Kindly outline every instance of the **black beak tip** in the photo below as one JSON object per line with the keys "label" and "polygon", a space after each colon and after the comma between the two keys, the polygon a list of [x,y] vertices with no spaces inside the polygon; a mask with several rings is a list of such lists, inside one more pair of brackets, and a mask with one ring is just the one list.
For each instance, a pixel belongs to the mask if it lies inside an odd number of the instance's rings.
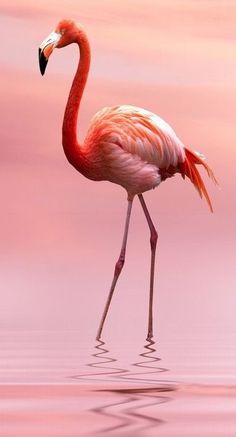
{"label": "black beak tip", "polygon": [[39,65],[41,74],[44,75],[48,61],[48,60],[45,56],[41,48],[39,48]]}

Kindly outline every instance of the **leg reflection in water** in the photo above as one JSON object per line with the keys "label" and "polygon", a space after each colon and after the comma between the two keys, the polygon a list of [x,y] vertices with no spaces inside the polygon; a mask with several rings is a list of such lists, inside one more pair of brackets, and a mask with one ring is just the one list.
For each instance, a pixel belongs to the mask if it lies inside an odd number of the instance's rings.
{"label": "leg reflection in water", "polygon": [[[167,380],[163,378],[163,373],[168,372],[167,368],[159,366],[161,359],[155,355],[156,352],[154,340],[147,340],[144,346],[144,351],[138,356],[142,359],[133,363],[126,368],[118,366],[118,360],[112,357],[105,343],[100,339],[95,347],[95,351],[92,355],[93,361],[87,365],[94,370],[86,374],[74,376],[75,379],[87,380],[99,383],[94,389],[96,395],[101,393],[101,403],[90,411],[102,416],[105,426],[96,431],[96,434],[104,434],[110,432],[121,434],[125,431],[131,433],[135,431],[136,437],[145,430],[145,432],[165,423],[158,413],[158,405],[162,404],[171,400],[170,393],[177,389],[176,383]],[[104,394],[107,393],[109,401],[104,402]],[[115,398],[111,401],[111,396]],[[135,372],[132,370],[135,366]]]}

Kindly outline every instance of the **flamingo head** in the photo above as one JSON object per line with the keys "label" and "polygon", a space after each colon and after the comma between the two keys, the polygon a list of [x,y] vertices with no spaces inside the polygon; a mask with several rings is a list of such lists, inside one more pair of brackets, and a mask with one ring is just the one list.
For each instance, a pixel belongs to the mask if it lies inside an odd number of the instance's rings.
{"label": "flamingo head", "polygon": [[39,48],[39,61],[40,71],[42,75],[44,75],[49,58],[54,48],[61,48],[65,46],[74,42],[78,29],[74,21],[65,19],[60,21],[56,28],[48,37],[44,39]]}

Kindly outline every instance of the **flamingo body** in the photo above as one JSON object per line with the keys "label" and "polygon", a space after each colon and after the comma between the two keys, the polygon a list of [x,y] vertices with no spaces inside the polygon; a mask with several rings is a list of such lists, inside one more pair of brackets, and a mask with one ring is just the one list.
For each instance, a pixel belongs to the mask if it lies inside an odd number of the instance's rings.
{"label": "flamingo body", "polygon": [[92,120],[83,145],[79,144],[77,138],[77,120],[80,103],[86,83],[90,65],[90,46],[85,32],[71,20],[62,20],[51,34],[42,43],[39,50],[40,73],[44,74],[49,57],[55,47],[61,48],[73,43],[78,44],[80,52],[80,61],[70,91],[65,111],[62,130],[63,146],[67,159],[78,171],[88,178],[97,181],[106,180],[120,185],[128,192],[128,206],[123,240],[120,255],[115,267],[115,271],[108,298],[96,339],[100,339],[105,320],[110,304],[117,280],[124,264],[131,210],[134,196],[138,195],[142,207],[150,230],[151,260],[148,333],[147,339],[151,339],[153,334],[152,321],[152,312],[155,254],[158,235],[152,221],[145,203],[142,193],[158,186],[161,182],[177,173],[181,174],[183,178],[188,177],[198,191],[201,197],[204,195],[212,211],[211,202],[203,181],[197,169],[197,165],[202,165],[212,179],[216,181],[213,172],[205,161],[197,152],[193,152],[182,143],[168,123],[153,113],[141,108],[127,105],[104,108],[95,115]]}
{"label": "flamingo body", "polygon": [[[103,109],[96,114],[92,120],[84,144],[84,153],[87,154],[87,159],[91,162],[92,174],[86,176],[96,180],[108,180],[120,185],[125,188],[130,197],[156,187],[163,180],[160,172],[171,167],[179,171],[178,167],[179,163],[183,163],[185,158],[184,146],[178,138],[173,130],[164,120],[152,113],[144,109],[128,105],[123,105]],[[96,169],[92,167],[94,162]]]}

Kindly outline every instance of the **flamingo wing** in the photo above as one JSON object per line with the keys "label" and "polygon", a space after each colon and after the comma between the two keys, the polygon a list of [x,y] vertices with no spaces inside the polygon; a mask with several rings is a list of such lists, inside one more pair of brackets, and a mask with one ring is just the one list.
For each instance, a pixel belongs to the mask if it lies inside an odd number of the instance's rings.
{"label": "flamingo wing", "polygon": [[127,105],[123,105],[103,109],[94,116],[85,142],[88,152],[92,152],[94,158],[97,152],[97,156],[93,161],[99,163],[98,168],[102,171],[96,170],[96,179],[102,180],[106,179],[121,185],[131,194],[137,194],[158,186],[162,181],[178,172],[184,177],[188,177],[194,185],[201,197],[205,197],[212,211],[212,205],[203,181],[195,165],[202,165],[206,170],[209,176],[215,181],[214,175],[211,169],[197,152],[193,152],[185,147],[169,124],[158,116],[144,109]]}
{"label": "flamingo wing", "polygon": [[134,156],[138,157],[146,163],[153,164],[159,169],[173,167],[177,167],[179,162],[183,162],[185,158],[185,154],[184,147],[172,128],[164,120],[153,113],[144,109],[128,105],[123,105],[103,109],[96,114],[93,119],[88,133],[88,137],[92,136],[94,141],[95,137],[100,144],[115,145]]}

